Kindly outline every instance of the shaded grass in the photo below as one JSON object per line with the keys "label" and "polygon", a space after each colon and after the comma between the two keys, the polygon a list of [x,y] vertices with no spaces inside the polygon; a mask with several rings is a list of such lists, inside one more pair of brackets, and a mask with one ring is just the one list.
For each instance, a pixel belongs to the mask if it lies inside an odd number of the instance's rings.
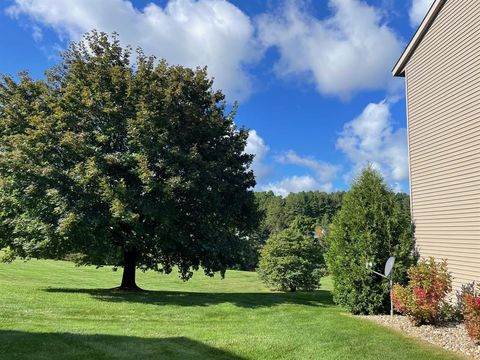
{"label": "shaded grass", "polygon": [[350,316],[340,308],[333,305],[330,293],[331,282],[325,279],[321,290],[309,293],[289,293],[271,292],[260,283],[255,273],[229,271],[225,280],[196,274],[191,281],[184,283],[175,275],[162,275],[151,273],[139,274],[138,283],[146,292],[130,293],[109,289],[118,285],[122,273],[105,268],[97,270],[91,267],[76,268],[71,263],[33,260],[28,262],[17,261],[11,264],[0,264],[0,359],[215,359],[429,359],[460,359],[454,355],[401,335],[364,320]]}
{"label": "shaded grass", "polygon": [[299,294],[274,292],[268,293],[223,293],[221,292],[209,293],[207,297],[204,292],[159,291],[127,292],[115,289],[89,289],[67,288],[47,288],[43,291],[54,293],[75,294],[88,294],[94,298],[101,301],[116,302],[124,302],[159,305],[190,306],[211,306],[226,303],[232,304],[238,307],[248,308],[252,309],[256,308],[269,307],[284,304],[294,304],[310,306],[333,306],[331,291],[319,290],[309,293]]}
{"label": "shaded grass", "polygon": [[[184,337],[175,337],[154,339],[135,337],[104,335],[85,335],[66,333],[36,333],[13,331],[0,331],[0,336],[2,343],[0,347],[3,356],[8,355],[5,359],[50,359],[60,355],[65,359],[135,359],[172,358],[188,359],[192,358],[203,359],[242,360],[243,358]],[[28,346],[19,346],[19,344],[28,344]]]}

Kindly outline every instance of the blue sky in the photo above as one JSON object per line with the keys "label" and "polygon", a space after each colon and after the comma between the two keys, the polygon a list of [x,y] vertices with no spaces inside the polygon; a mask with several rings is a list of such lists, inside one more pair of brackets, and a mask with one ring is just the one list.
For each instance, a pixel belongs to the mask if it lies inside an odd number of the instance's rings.
{"label": "blue sky", "polygon": [[65,47],[69,40],[78,40],[83,33],[93,28],[109,32],[117,31],[124,43],[142,47],[146,53],[166,58],[170,63],[188,66],[208,66],[210,74],[215,77],[215,86],[225,91],[228,101],[239,100],[240,105],[236,123],[251,130],[247,151],[257,154],[253,166],[257,176],[257,190],[271,190],[281,195],[304,190],[334,191],[348,188],[351,180],[362,167],[370,163],[380,170],[391,187],[397,190],[408,191],[408,174],[405,103],[403,79],[393,79],[390,71],[431,4],[432,0],[296,0],[153,0],[5,0],[0,3],[0,73],[14,74],[26,69],[35,77],[42,77],[44,70],[58,61],[58,51]]}

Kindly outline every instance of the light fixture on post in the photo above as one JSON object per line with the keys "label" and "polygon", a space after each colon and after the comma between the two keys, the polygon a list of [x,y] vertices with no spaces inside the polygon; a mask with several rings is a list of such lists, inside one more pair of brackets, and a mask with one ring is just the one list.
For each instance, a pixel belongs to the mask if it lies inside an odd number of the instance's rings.
{"label": "light fixture on post", "polygon": [[390,257],[387,261],[385,265],[384,274],[378,272],[374,270],[373,269],[373,263],[367,260],[366,264],[366,268],[375,274],[380,276],[389,280],[390,290],[390,314],[393,318],[393,285],[392,270],[395,263],[395,259],[394,257]]}

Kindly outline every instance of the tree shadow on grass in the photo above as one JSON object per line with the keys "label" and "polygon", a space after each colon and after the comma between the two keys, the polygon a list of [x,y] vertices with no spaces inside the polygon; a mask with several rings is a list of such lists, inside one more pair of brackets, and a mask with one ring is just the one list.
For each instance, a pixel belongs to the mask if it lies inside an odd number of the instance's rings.
{"label": "tree shadow on grass", "polygon": [[47,288],[43,291],[54,293],[88,294],[98,300],[112,302],[128,302],[159,305],[198,306],[207,306],[225,303],[230,303],[242,308],[253,308],[270,307],[285,304],[294,304],[312,306],[323,306],[321,307],[333,306],[333,301],[330,291],[320,290],[309,292],[287,293],[227,293],[205,292],[160,291],[127,292],[116,289],[92,289],[70,288]]}
{"label": "tree shadow on grass", "polygon": [[18,331],[0,330],[0,358],[12,360],[38,359],[53,360],[76,359],[102,360],[109,359],[138,359],[147,360],[152,359],[187,360],[191,359],[234,360],[244,360],[246,359],[227,351],[215,348],[207,344],[184,337],[152,338],[147,338],[123,336],[88,334],[56,333],[38,333]]}

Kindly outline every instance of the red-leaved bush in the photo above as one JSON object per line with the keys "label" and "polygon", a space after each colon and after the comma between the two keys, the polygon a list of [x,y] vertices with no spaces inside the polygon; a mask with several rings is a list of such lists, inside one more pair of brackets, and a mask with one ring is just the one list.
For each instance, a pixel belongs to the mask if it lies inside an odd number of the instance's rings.
{"label": "red-leaved bush", "polygon": [[444,306],[446,296],[451,290],[451,276],[448,270],[446,259],[440,263],[436,263],[434,258],[422,261],[408,270],[409,282],[406,287],[396,284],[393,289],[392,296],[393,304],[396,311],[409,317],[415,325],[432,324],[438,322],[441,308]]}
{"label": "red-leaved bush", "polygon": [[465,322],[465,326],[470,337],[477,342],[480,341],[480,296],[475,295],[466,293],[464,296],[463,301],[463,313]]}

